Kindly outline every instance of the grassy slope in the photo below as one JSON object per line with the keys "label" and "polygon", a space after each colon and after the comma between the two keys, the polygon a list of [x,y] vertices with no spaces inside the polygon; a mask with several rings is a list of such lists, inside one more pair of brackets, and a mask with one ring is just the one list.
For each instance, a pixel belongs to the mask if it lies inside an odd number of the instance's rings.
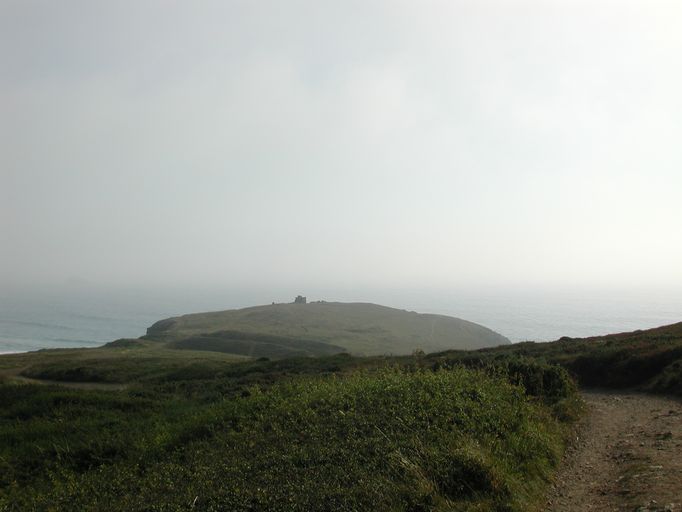
{"label": "grassy slope", "polygon": [[250,357],[265,357],[278,358],[308,356],[320,356],[336,354],[347,351],[341,346],[309,340],[279,336],[270,334],[248,333],[236,331],[218,331],[199,335],[192,335],[186,338],[168,342],[165,347],[172,349],[212,351],[242,355]]}
{"label": "grassy slope", "polygon": [[417,348],[429,352],[450,349],[473,349],[510,343],[507,339],[491,330],[477,324],[456,318],[439,315],[421,314],[371,304],[353,303],[312,303],[307,305],[291,304],[280,304],[217,312],[186,315],[160,321],[149,329],[149,335],[155,339],[175,340],[218,331],[266,334],[321,342],[337,345],[357,355],[398,354],[408,354]]}
{"label": "grassy slope", "polygon": [[636,387],[645,390],[682,396],[682,322],[653,329],[580,339],[563,338],[551,343],[535,343],[529,342],[471,352],[448,352],[430,355],[431,361],[460,362],[470,365],[486,364],[511,358],[523,357],[536,361],[540,360],[564,366],[582,385],[619,388]]}
{"label": "grassy slope", "polygon": [[12,381],[18,375],[56,381],[107,383],[128,383],[138,381],[152,380],[173,372],[187,372],[196,367],[208,373],[213,368],[224,368],[225,364],[248,359],[237,355],[214,352],[183,350],[170,350],[156,343],[137,340],[120,340],[109,346],[93,349],[58,349],[0,356],[0,380]]}
{"label": "grassy slope", "polygon": [[[682,323],[654,329],[580,339],[563,339],[549,343],[528,342],[471,351],[448,351],[430,354],[421,359],[421,364],[434,367],[459,363],[473,367],[521,360],[546,362],[563,366],[583,385],[609,387],[639,387],[647,390],[682,395]],[[222,375],[227,367],[222,363],[240,360],[239,356],[211,352],[168,350],[165,345],[143,340],[123,340],[100,349],[55,350],[0,357],[0,376],[22,369],[25,376],[56,380],[76,380],[94,382],[123,382],[131,380],[151,380],[170,371],[195,373],[208,376]],[[387,358],[353,359],[353,366],[374,366]],[[318,368],[311,359],[302,359],[293,366]],[[401,364],[412,359],[399,357],[390,359]],[[280,366],[284,368],[292,364],[282,360]],[[343,357],[324,360],[348,361]]]}
{"label": "grassy slope", "polygon": [[[0,356],[0,510],[185,510],[193,504],[199,510],[403,510],[529,511],[541,508],[542,495],[560,455],[578,405],[575,390],[562,366],[587,385],[632,386],[682,395],[682,323],[652,330],[577,340],[563,339],[553,343],[526,343],[468,352],[454,351],[419,356],[354,358],[344,353],[330,357],[240,361],[223,353],[168,349],[155,341],[123,340],[101,349],[47,351]],[[111,391],[74,389],[13,383],[12,375],[21,369],[28,376],[124,383],[126,388]]]}
{"label": "grassy slope", "polygon": [[[308,358],[209,365],[200,371],[175,366],[129,382],[130,387],[122,391],[86,391],[34,385],[0,385],[0,436],[4,441],[0,446],[0,510],[184,510],[193,504],[197,510],[420,510],[527,511],[539,506],[544,488],[561,453],[567,429],[555,412],[575,397],[569,380],[557,380],[554,387],[532,396],[513,384],[510,375],[462,369],[420,370],[417,358],[405,358],[397,365],[382,358],[360,359],[340,355],[326,358]],[[135,358],[116,358],[123,375],[136,376]],[[556,372],[542,364],[533,370]]]}

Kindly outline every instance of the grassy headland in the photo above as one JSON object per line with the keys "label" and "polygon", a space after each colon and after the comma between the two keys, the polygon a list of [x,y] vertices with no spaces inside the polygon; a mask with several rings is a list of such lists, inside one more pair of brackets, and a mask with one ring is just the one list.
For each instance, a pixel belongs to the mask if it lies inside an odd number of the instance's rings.
{"label": "grassy headland", "polygon": [[[549,343],[522,343],[472,351],[416,352],[409,356],[354,357],[346,353],[318,357],[248,358],[212,350],[210,334],[202,351],[180,346],[183,340],[119,340],[97,349],[43,351],[0,356],[0,510],[238,510],[327,511],[335,510],[418,511],[538,511],[581,407],[575,384],[640,388],[682,395],[682,324],[647,331]],[[253,340],[298,349],[292,336],[260,333]],[[300,346],[304,354],[313,343],[306,339]]]}
{"label": "grassy headland", "polygon": [[[281,354],[293,356],[305,354],[291,352],[305,350],[311,355],[327,355],[332,351],[346,351],[356,355],[408,354],[417,349],[430,352],[452,349],[473,349],[508,344],[510,340],[487,328],[471,322],[443,315],[422,314],[372,304],[356,303],[315,302],[306,304],[275,304],[235,310],[193,314],[161,320],[149,328],[145,338],[165,342],[178,342],[182,340],[188,345],[195,347],[210,345],[211,349],[248,355],[260,354],[272,357]],[[303,348],[301,341],[311,342],[309,346]],[[298,344],[292,345],[289,340],[296,340]],[[255,354],[248,353],[252,346]]]}

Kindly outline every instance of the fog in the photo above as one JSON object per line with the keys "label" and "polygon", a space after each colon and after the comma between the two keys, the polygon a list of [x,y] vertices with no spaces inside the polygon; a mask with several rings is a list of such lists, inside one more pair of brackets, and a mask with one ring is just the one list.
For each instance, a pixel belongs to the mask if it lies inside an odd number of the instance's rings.
{"label": "fog", "polygon": [[115,2],[3,0],[0,11],[0,286],[22,287],[80,282],[111,286],[213,286],[316,290],[531,287],[598,288],[680,287],[682,280],[682,150],[682,3],[675,1],[536,0],[402,1],[119,1]]}

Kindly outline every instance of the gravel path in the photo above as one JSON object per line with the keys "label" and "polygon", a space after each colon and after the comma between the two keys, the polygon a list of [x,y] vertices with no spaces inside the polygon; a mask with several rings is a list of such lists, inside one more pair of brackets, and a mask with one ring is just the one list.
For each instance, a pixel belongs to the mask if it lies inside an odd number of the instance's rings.
{"label": "gravel path", "polygon": [[634,512],[665,511],[682,512],[682,402],[674,399],[637,393],[585,392],[584,397],[590,410],[578,433],[578,440],[565,458],[556,483],[549,495],[546,511],[556,512],[593,511],[597,512],[622,511]]}

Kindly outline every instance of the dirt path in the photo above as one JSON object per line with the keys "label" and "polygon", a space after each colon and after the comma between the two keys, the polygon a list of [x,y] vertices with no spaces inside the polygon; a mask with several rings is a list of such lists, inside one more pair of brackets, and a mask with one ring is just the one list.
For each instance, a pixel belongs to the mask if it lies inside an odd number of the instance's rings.
{"label": "dirt path", "polygon": [[127,384],[109,383],[87,382],[77,382],[57,381],[42,379],[37,379],[23,376],[20,374],[25,368],[15,368],[6,370],[0,370],[0,379],[4,378],[17,383],[45,385],[53,385],[75,389],[119,391],[127,388]]}
{"label": "dirt path", "polygon": [[597,512],[622,511],[671,511],[682,512],[682,402],[668,398],[636,393],[586,392],[584,396],[589,408],[589,413],[581,427],[577,444],[567,455],[548,500],[547,511],[555,512],[593,511]]}

